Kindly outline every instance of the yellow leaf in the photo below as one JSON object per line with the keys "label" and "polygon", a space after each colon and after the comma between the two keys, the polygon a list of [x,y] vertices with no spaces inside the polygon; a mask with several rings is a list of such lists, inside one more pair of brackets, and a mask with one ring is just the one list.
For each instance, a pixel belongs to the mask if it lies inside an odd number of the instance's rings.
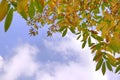
{"label": "yellow leaf", "polygon": [[22,11],[27,12],[28,8],[28,0],[20,0],[18,1],[17,10],[20,14]]}
{"label": "yellow leaf", "polygon": [[109,58],[113,61],[115,62],[116,60],[116,58],[110,54],[107,54],[108,58]]}
{"label": "yellow leaf", "polygon": [[45,2],[45,0],[39,0],[39,1],[44,8]]}
{"label": "yellow leaf", "polygon": [[8,4],[9,3],[5,0],[2,0],[0,4],[0,21],[2,21],[6,15],[9,7]]}
{"label": "yellow leaf", "polygon": [[28,11],[28,0],[19,0],[18,3],[17,7],[17,11],[21,14],[24,19],[27,19]]}

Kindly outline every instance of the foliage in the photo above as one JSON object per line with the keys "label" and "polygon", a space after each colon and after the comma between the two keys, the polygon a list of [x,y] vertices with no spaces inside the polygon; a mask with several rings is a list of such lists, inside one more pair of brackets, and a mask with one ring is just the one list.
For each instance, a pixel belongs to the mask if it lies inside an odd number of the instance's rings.
{"label": "foliage", "polygon": [[83,39],[80,41],[84,44],[82,44],[82,48],[84,48],[87,43],[90,48],[91,48],[92,53],[96,54],[94,55],[96,56],[92,59],[97,62],[96,69],[97,70],[101,69],[103,74],[105,74],[106,70],[106,68],[111,71],[115,69],[115,73],[120,73],[120,0],[2,0],[0,4],[0,21],[1,21],[5,18],[6,18],[5,23],[5,31],[7,31],[12,21],[13,13],[13,12],[17,12],[26,20],[28,25],[31,26],[30,30],[30,34],[34,36],[38,34],[38,29],[42,27],[47,24],[49,27],[48,32],[48,36],[52,36],[52,33],[59,32],[61,32],[63,38],[66,34],[68,30],[69,30],[79,38],[76,39]]}

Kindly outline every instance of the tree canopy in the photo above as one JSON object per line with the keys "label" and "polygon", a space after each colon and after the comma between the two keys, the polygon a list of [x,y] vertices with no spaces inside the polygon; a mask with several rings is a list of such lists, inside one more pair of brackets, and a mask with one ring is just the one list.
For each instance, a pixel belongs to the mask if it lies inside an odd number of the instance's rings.
{"label": "tree canopy", "polygon": [[81,40],[82,44],[82,48],[84,48],[87,43],[91,50],[91,53],[94,53],[94,57],[93,60],[96,61],[96,71],[100,69],[101,69],[103,74],[105,74],[106,70],[107,69],[116,73],[120,73],[120,0],[2,0],[0,3],[0,21],[3,21],[5,18],[4,26],[5,32],[8,30],[12,21],[13,15],[14,17],[14,12],[16,12],[22,16],[30,27],[30,29],[29,33],[34,36],[38,34],[38,29],[43,27],[47,24],[49,27],[47,32],[48,36],[52,36],[53,33],[60,32],[64,38],[65,34],[66,35],[68,30],[69,30],[74,34],[76,35],[78,40]]}

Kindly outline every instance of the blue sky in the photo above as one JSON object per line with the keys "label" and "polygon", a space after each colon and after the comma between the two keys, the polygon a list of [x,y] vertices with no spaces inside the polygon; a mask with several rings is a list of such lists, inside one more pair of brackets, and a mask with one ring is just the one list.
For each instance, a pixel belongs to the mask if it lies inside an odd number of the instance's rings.
{"label": "blue sky", "polygon": [[102,71],[95,71],[95,62],[92,61],[93,56],[90,53],[90,51],[88,47],[84,48],[86,49],[81,49],[81,45],[80,41],[76,40],[76,37],[70,33],[68,33],[66,37],[62,38],[60,33],[55,34],[51,37],[47,37],[46,30],[47,30],[47,26],[46,26],[39,31],[39,35],[34,37],[30,37],[29,32],[29,26],[27,26],[25,21],[17,14],[15,12],[12,24],[8,32],[4,32],[4,21],[2,22],[0,22],[0,80],[119,80],[120,78],[120,76],[111,72],[107,71],[106,75],[104,77],[101,72]]}

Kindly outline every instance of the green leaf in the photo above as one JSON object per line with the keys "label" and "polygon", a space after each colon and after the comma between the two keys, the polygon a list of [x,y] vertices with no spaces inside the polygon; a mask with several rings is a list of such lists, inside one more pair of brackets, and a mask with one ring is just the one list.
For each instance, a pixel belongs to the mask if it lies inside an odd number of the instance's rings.
{"label": "green leaf", "polygon": [[75,33],[75,27],[71,27],[69,28],[72,33]]}
{"label": "green leaf", "polygon": [[27,20],[27,16],[25,12],[23,11],[21,11],[20,14],[25,20]]}
{"label": "green leaf", "polygon": [[77,38],[77,40],[81,37],[81,33]]}
{"label": "green leaf", "polygon": [[8,13],[6,17],[5,24],[4,23],[5,32],[8,30],[11,24],[13,16],[13,8],[11,8]]}
{"label": "green leaf", "polygon": [[100,12],[99,9],[99,7],[95,9],[92,11],[96,14]]}
{"label": "green leaf", "polygon": [[91,42],[91,37],[88,38],[88,44],[90,48]]}
{"label": "green leaf", "polygon": [[101,43],[97,43],[99,44],[96,44],[96,48],[98,51],[101,47]]}
{"label": "green leaf", "polygon": [[120,71],[120,65],[116,68],[115,73],[116,73]]}
{"label": "green leaf", "polygon": [[84,41],[83,45],[82,43],[82,48],[86,47],[85,46],[87,41]]}
{"label": "green leaf", "polygon": [[35,13],[35,9],[33,0],[31,0],[30,5],[28,9],[28,12],[31,19],[34,17]]}
{"label": "green leaf", "polygon": [[117,60],[116,65],[120,65],[120,61],[118,61]]}
{"label": "green leaf", "polygon": [[37,0],[35,0],[35,4],[38,11],[41,13],[43,12],[43,7],[41,3]]}
{"label": "green leaf", "polygon": [[63,32],[62,37],[64,37],[65,36],[67,32],[67,27]]}
{"label": "green leaf", "polygon": [[86,28],[86,23],[84,21],[82,24],[82,28]]}
{"label": "green leaf", "polygon": [[12,5],[16,8],[17,7],[17,3],[15,2],[11,2]]}
{"label": "green leaf", "polygon": [[61,32],[67,27],[65,26],[61,26],[59,30]]}
{"label": "green leaf", "polygon": [[110,71],[114,71],[112,69],[111,63],[110,65],[109,61],[106,61],[107,67]]}
{"label": "green leaf", "polygon": [[105,61],[102,66],[102,71],[103,75],[104,75],[106,71],[106,68]]}
{"label": "green leaf", "polygon": [[95,39],[99,41],[103,41],[103,38],[97,35],[93,34],[91,36]]}
{"label": "green leaf", "polygon": [[103,61],[103,59],[99,60],[96,66],[96,71],[99,70],[102,65]]}

